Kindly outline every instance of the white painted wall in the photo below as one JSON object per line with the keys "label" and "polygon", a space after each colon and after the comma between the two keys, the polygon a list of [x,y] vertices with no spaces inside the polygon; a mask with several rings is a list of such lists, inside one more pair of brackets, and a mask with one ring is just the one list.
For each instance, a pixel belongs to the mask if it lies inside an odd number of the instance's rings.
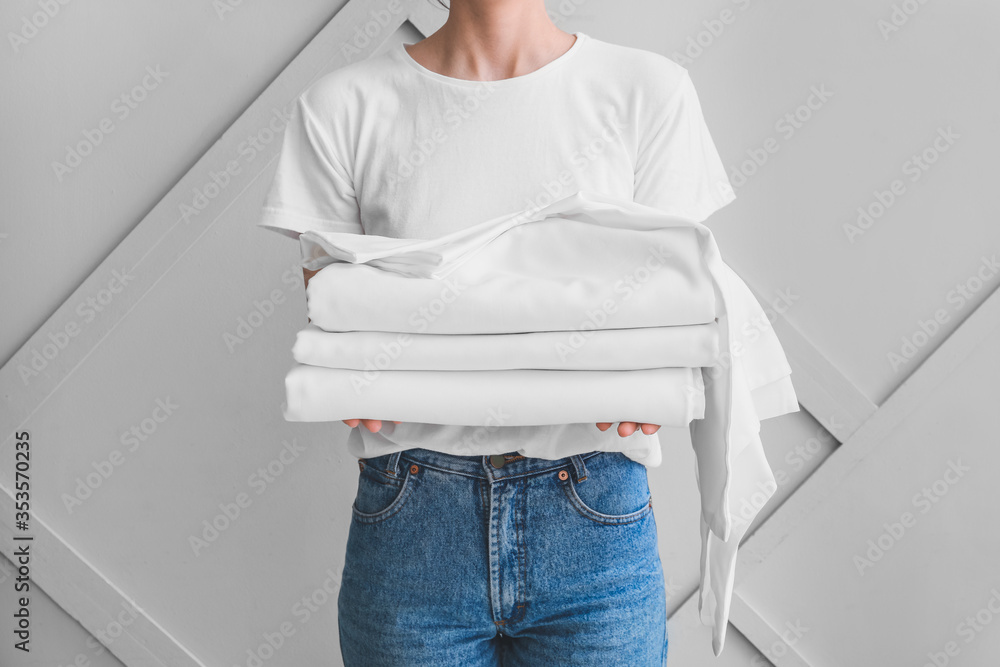
{"label": "white painted wall", "polygon": [[[893,2],[763,3],[758,0],[672,3],[565,0],[547,5],[562,28],[670,55],[690,69],[723,160],[731,172],[739,200],[712,219],[724,256],[767,301],[789,291],[797,297],[786,318],[868,402],[879,405],[995,287],[1000,276],[989,276],[965,304],[951,298],[956,285],[969,283],[1000,244],[996,201],[988,196],[997,148],[998,52],[988,38],[1000,8],[987,0],[928,3],[885,39],[876,23],[891,16]],[[205,664],[237,664],[285,619],[297,622],[295,603],[321,589],[328,568],[339,574],[356,468],[343,449],[345,427],[282,423],[279,408],[294,335],[305,319],[296,245],[252,228],[259,202],[247,195],[188,227],[193,246],[178,245],[135,279],[145,294],[114,328],[72,373],[58,362],[44,372],[59,376],[27,423],[35,443],[35,508],[40,519]],[[5,311],[0,347],[8,379],[30,351],[25,344],[48,319],[124,238],[152,247],[167,223],[150,212],[203,156],[220,157],[224,133],[338,11],[342,3],[243,1],[222,14],[214,2],[45,2],[16,0],[0,7],[6,39],[0,64],[8,95],[0,108],[3,214],[0,218],[0,305]],[[679,431],[666,446],[664,466],[651,473],[671,608],[680,607],[697,584],[697,500],[689,440]],[[835,446],[824,427],[831,415],[802,413],[764,424],[763,437],[773,469],[785,472],[778,499],[786,498]],[[306,448],[209,548],[194,555],[187,538],[243,490],[254,494],[251,477],[293,441]],[[712,659],[708,632],[684,622],[691,600],[674,619],[672,665],[743,664],[762,658],[732,627],[723,659]],[[316,664],[337,655],[334,601],[315,612],[269,664]],[[123,432],[157,416],[157,400],[177,406],[123,462],[80,506],[68,511],[63,496],[119,448]],[[68,622],[39,594],[38,664],[69,664],[80,651],[81,634],[59,630]],[[851,243],[842,228],[898,177],[906,191],[872,227]],[[273,317],[245,343],[229,350],[223,336],[275,290],[280,298]],[[951,126],[960,137],[919,180],[911,183],[905,161],[933,144],[938,129]],[[51,163],[65,160],[66,146],[84,140],[106,117],[115,127],[72,172],[58,177]],[[887,358],[942,308],[948,319],[912,359],[895,370]],[[127,116],[114,101],[142,83],[149,67],[168,73]],[[813,86],[833,91],[789,137],[779,121],[808,104]],[[59,8],[25,44],[10,41],[43,5]],[[738,176],[750,154],[779,146],[744,182]],[[0,484],[9,486],[10,428],[0,444]],[[3,384],[5,405],[40,384]],[[6,643],[0,647],[0,664],[16,663]],[[419,39],[411,27],[392,38]],[[703,50],[685,52],[691,40],[701,40]],[[136,227],[148,214],[157,223]]]}

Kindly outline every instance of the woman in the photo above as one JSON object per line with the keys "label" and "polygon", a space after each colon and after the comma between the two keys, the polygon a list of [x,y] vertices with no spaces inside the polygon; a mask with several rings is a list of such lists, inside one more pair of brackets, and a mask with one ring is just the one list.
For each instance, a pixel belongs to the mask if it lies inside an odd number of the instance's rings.
{"label": "woman", "polygon": [[[701,221],[734,199],[687,70],[660,55],[558,30],[547,15],[543,0],[454,0],[446,24],[430,37],[324,75],[297,98],[261,224],[293,237],[310,229],[345,231],[403,238],[432,238],[505,213],[544,205],[581,189],[621,196]],[[338,604],[341,653],[346,665],[662,665],[667,647],[664,582],[645,467],[661,463],[656,424],[572,424],[537,427],[470,427],[390,422],[351,418],[348,450],[359,459],[359,477]]]}

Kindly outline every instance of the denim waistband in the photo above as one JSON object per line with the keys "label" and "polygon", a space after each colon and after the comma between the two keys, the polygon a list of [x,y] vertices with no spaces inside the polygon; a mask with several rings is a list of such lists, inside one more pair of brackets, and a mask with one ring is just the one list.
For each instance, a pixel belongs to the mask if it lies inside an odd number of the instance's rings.
{"label": "denim waistband", "polygon": [[558,459],[547,459],[532,457],[525,457],[515,452],[498,455],[504,457],[504,464],[497,468],[491,461],[492,456],[461,456],[420,448],[413,448],[366,460],[369,465],[375,462],[386,472],[391,475],[398,474],[404,466],[403,461],[441,471],[475,478],[492,480],[539,474],[562,468],[569,468],[576,481],[581,481],[587,477],[585,460],[603,453],[602,451],[594,451],[570,456]]}

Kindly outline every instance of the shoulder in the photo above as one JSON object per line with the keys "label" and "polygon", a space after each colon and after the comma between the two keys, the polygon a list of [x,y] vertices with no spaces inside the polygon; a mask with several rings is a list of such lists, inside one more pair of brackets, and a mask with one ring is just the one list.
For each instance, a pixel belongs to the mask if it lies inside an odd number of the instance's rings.
{"label": "shoulder", "polygon": [[602,75],[609,84],[623,88],[640,103],[654,104],[660,106],[669,102],[686,93],[691,84],[690,75],[686,68],[662,54],[640,48],[607,42],[591,37],[590,51],[591,63]]}
{"label": "shoulder", "polygon": [[387,52],[377,56],[347,64],[335,70],[325,73],[312,83],[299,95],[298,102],[316,115],[321,116],[335,110],[361,109],[369,100],[392,93],[394,88],[393,79],[397,72],[395,59]]}

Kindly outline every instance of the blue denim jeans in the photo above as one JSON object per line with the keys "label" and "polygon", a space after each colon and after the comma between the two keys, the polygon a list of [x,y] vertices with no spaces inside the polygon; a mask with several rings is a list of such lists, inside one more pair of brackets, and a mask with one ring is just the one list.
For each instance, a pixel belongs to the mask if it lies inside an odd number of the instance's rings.
{"label": "blue denim jeans", "polygon": [[359,475],[338,602],[340,648],[346,667],[549,665],[663,667],[667,650],[665,587],[645,466],[617,452],[592,452],[556,460],[524,457],[515,453],[492,456],[456,456],[419,448],[359,461]]}

